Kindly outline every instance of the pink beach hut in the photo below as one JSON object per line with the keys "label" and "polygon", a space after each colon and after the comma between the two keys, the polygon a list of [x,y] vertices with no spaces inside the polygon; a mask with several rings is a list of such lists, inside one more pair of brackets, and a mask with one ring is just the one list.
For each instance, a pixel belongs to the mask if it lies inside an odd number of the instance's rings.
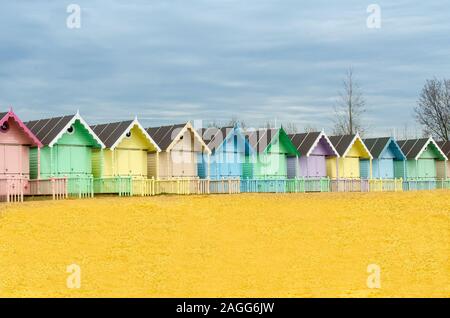
{"label": "pink beach hut", "polygon": [[30,167],[29,162],[29,151],[30,147],[42,147],[41,143],[32,132],[31,132],[11,109],[8,112],[0,113],[0,201],[10,201],[11,196],[18,195],[23,199],[23,192],[27,191]]}

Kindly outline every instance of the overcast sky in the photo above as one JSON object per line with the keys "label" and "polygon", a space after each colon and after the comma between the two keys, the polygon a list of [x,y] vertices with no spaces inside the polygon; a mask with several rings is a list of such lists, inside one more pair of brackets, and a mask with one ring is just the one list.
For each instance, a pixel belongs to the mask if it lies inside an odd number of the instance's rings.
{"label": "overcast sky", "polygon": [[[394,130],[415,129],[413,108],[426,78],[450,76],[450,38],[449,5],[444,1],[340,1],[334,4],[329,1],[270,0],[216,0],[74,1],[2,1],[0,16],[0,109],[11,105],[24,120],[74,113],[77,109],[91,123],[125,120],[137,116],[148,126],[202,119],[225,122],[235,115],[254,125],[260,125],[270,120],[280,123],[294,122],[300,128],[310,126],[331,131],[333,110],[346,69],[351,65],[367,100],[368,110],[365,120],[370,125],[371,135],[388,135]],[[81,8],[81,29],[70,29],[66,27],[67,5],[77,3]],[[367,5],[377,3],[381,8],[381,29],[367,29]]]}

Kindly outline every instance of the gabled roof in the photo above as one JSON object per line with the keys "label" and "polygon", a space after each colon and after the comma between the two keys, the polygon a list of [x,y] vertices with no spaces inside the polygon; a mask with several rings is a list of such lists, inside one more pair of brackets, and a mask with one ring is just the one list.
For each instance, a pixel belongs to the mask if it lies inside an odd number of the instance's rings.
{"label": "gabled roof", "polygon": [[45,146],[53,147],[53,146],[62,136],[67,130],[70,126],[74,124],[76,120],[79,120],[82,125],[87,129],[89,133],[96,141],[101,147],[101,148],[105,148],[105,146],[98,136],[94,133],[87,123],[82,118],[78,112],[74,115],[71,115],[31,121],[24,123],[36,136],[41,142]]}
{"label": "gabled roof", "polygon": [[246,131],[246,135],[251,146],[257,153],[261,153],[265,151],[268,146],[269,146],[273,139],[278,133],[278,129],[258,129],[256,130],[250,130]]}
{"label": "gabled roof", "polygon": [[156,143],[159,147],[161,151],[170,151],[172,148],[185,132],[187,130],[191,130],[195,137],[210,155],[211,151],[207,145],[203,140],[197,131],[195,130],[190,122],[187,123],[174,125],[155,127],[145,129],[149,135]]}
{"label": "gabled roof", "polygon": [[96,125],[90,126],[96,135],[100,138],[107,148],[114,150],[120,142],[125,138],[127,133],[136,125],[142,132],[148,141],[153,144],[157,151],[160,151],[159,147],[153,140],[147,132],[141,125],[136,117],[134,120],[103,124]]}
{"label": "gabled roof", "polygon": [[450,156],[450,141],[441,141],[443,142],[438,142],[438,144],[442,151],[447,157],[448,159]]}
{"label": "gabled roof", "polygon": [[223,127],[219,128],[213,127],[205,128],[201,129],[201,135],[204,141],[212,152],[215,152],[223,143],[227,138],[229,134],[233,132],[234,128],[235,127],[228,126],[230,127]]}
{"label": "gabled roof", "polygon": [[32,146],[42,147],[43,146],[39,139],[33,133],[20,119],[13,111],[11,108],[9,112],[0,113],[0,126],[2,126],[5,122],[9,120],[9,118],[13,118],[13,119],[19,126],[30,139],[32,142]]}
{"label": "gabled roof", "polygon": [[292,142],[297,149],[300,153],[306,156],[310,156],[310,155],[319,142],[320,142],[321,138],[325,138],[325,139],[336,156],[339,157],[339,154],[325,133],[323,132],[312,132],[306,133],[290,134],[289,136]]}
{"label": "gabled roof", "polygon": [[250,148],[252,150],[250,145],[247,141],[240,127],[236,126],[227,126],[222,128],[213,127],[205,128],[201,129],[201,135],[204,141],[208,146],[213,153],[219,150],[223,145],[229,138],[237,133],[236,135],[240,136],[243,140],[244,144],[247,144]]}
{"label": "gabled roof", "polygon": [[248,130],[244,133],[252,149],[257,153],[262,153],[267,150],[270,146],[275,140],[275,138],[281,138],[282,135],[284,135],[291,146],[292,147],[292,151],[299,155],[300,153],[292,143],[289,137],[285,132],[283,128],[267,128],[269,129],[264,129]]}
{"label": "gabled roof", "polygon": [[360,134],[357,134],[353,135],[329,136],[329,138],[331,142],[341,157],[345,157],[350,150],[354,143],[358,140],[360,141],[366,151],[369,155],[370,158],[374,158],[373,157],[369,150],[359,135]]}
{"label": "gabled roof", "polygon": [[395,145],[398,150],[398,153],[401,155],[402,159],[406,159],[406,158],[400,147],[396,141],[393,138],[389,137],[381,137],[379,138],[371,138],[363,139],[363,141],[366,146],[369,150],[373,157],[374,158],[379,158],[382,154],[389,146],[392,142]]}
{"label": "gabled roof", "polygon": [[397,141],[407,159],[414,160],[418,160],[419,158],[430,143],[433,144],[444,159],[447,160],[448,158],[437,144],[432,137],[427,138],[414,139],[404,140]]}

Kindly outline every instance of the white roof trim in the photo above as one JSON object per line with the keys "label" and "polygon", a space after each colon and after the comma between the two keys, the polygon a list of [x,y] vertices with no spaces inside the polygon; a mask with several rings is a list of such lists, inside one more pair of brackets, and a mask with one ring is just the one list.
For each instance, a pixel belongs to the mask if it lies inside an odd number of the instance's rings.
{"label": "white roof trim", "polygon": [[448,160],[447,156],[445,155],[439,146],[434,140],[431,136],[430,136],[428,140],[418,154],[415,158],[415,160],[418,160],[421,155],[422,155],[423,151],[427,148],[430,143],[432,143],[434,144],[436,148],[446,161],[447,160]]}
{"label": "white roof trim", "polygon": [[157,152],[161,152],[160,148],[143,127],[136,118],[135,118],[124,132],[115,142],[111,147],[110,149],[113,150],[116,148],[125,137],[128,132],[135,126],[136,126],[141,130],[148,141],[156,148]]}
{"label": "white roof trim", "polygon": [[342,157],[346,157],[347,154],[350,150],[356,141],[359,140],[363,146],[363,147],[369,155],[369,158],[372,159],[374,158],[364,143],[359,135],[359,133],[357,133],[347,149],[346,150],[342,156]]}
{"label": "white roof trim", "polygon": [[53,147],[56,142],[58,141],[71,125],[73,125],[76,120],[79,120],[82,125],[84,126],[97,142],[101,147],[102,149],[106,148],[102,141],[100,139],[89,126],[80,115],[78,111],[74,116],[69,122],[58,134],[49,144],[49,147]]}
{"label": "white roof trim", "polygon": [[206,151],[206,153],[210,155],[212,153],[208,146],[203,140],[202,138],[194,128],[190,122],[188,122],[180,131],[177,136],[176,136],[168,147],[166,151],[169,152],[174,147],[176,143],[181,137],[188,129],[192,131],[194,135],[194,137],[198,139],[198,140]]}
{"label": "white roof trim", "polygon": [[[328,137],[323,130],[322,130],[318,137],[306,155],[308,158],[311,154],[311,153],[318,144],[320,141],[323,136],[335,154],[338,159],[340,156],[339,154],[331,142]],[[306,138],[305,139],[306,141]]]}

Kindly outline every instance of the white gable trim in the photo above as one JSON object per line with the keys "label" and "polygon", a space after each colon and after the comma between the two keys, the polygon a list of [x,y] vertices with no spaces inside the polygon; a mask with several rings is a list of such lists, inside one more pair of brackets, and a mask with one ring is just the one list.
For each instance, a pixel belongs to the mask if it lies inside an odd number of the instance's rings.
{"label": "white gable trim", "polygon": [[306,155],[308,158],[311,154],[311,153],[318,144],[320,141],[323,136],[327,142],[338,159],[340,156],[339,154],[327,136],[324,131],[321,131],[321,132],[316,140]]}
{"label": "white gable trim", "polygon": [[200,142],[206,153],[210,155],[211,151],[202,138],[194,128],[190,122],[188,122],[173,140],[166,150],[167,152],[171,151],[173,147],[174,147],[181,137],[187,130],[191,130],[193,133],[195,138]]}
{"label": "white gable trim", "polygon": [[428,140],[418,154],[415,158],[415,160],[418,160],[419,158],[430,143],[433,143],[436,148],[446,161],[447,160],[448,160],[447,156],[445,155],[441,149],[434,140],[431,136],[430,136]]}
{"label": "white gable trim", "polygon": [[67,130],[70,126],[74,124],[76,120],[79,120],[82,125],[84,126],[97,142],[101,147],[103,149],[105,149],[105,146],[98,136],[97,136],[87,123],[83,119],[78,112],[74,116],[69,122],[58,134],[49,144],[49,147],[53,147],[54,145],[62,136]]}
{"label": "white gable trim", "polygon": [[136,126],[139,128],[149,142],[156,148],[157,152],[161,152],[160,148],[143,127],[136,118],[135,118],[124,132],[115,142],[111,147],[112,148],[109,149],[114,150],[126,136],[127,133],[130,132],[133,127]]}
{"label": "white gable trim", "polygon": [[346,150],[342,157],[346,157],[347,155],[347,154],[353,146],[356,141],[359,140],[363,146],[363,147],[369,155],[369,158],[372,159],[374,158],[364,143],[359,135],[359,133],[357,133],[347,149]]}

